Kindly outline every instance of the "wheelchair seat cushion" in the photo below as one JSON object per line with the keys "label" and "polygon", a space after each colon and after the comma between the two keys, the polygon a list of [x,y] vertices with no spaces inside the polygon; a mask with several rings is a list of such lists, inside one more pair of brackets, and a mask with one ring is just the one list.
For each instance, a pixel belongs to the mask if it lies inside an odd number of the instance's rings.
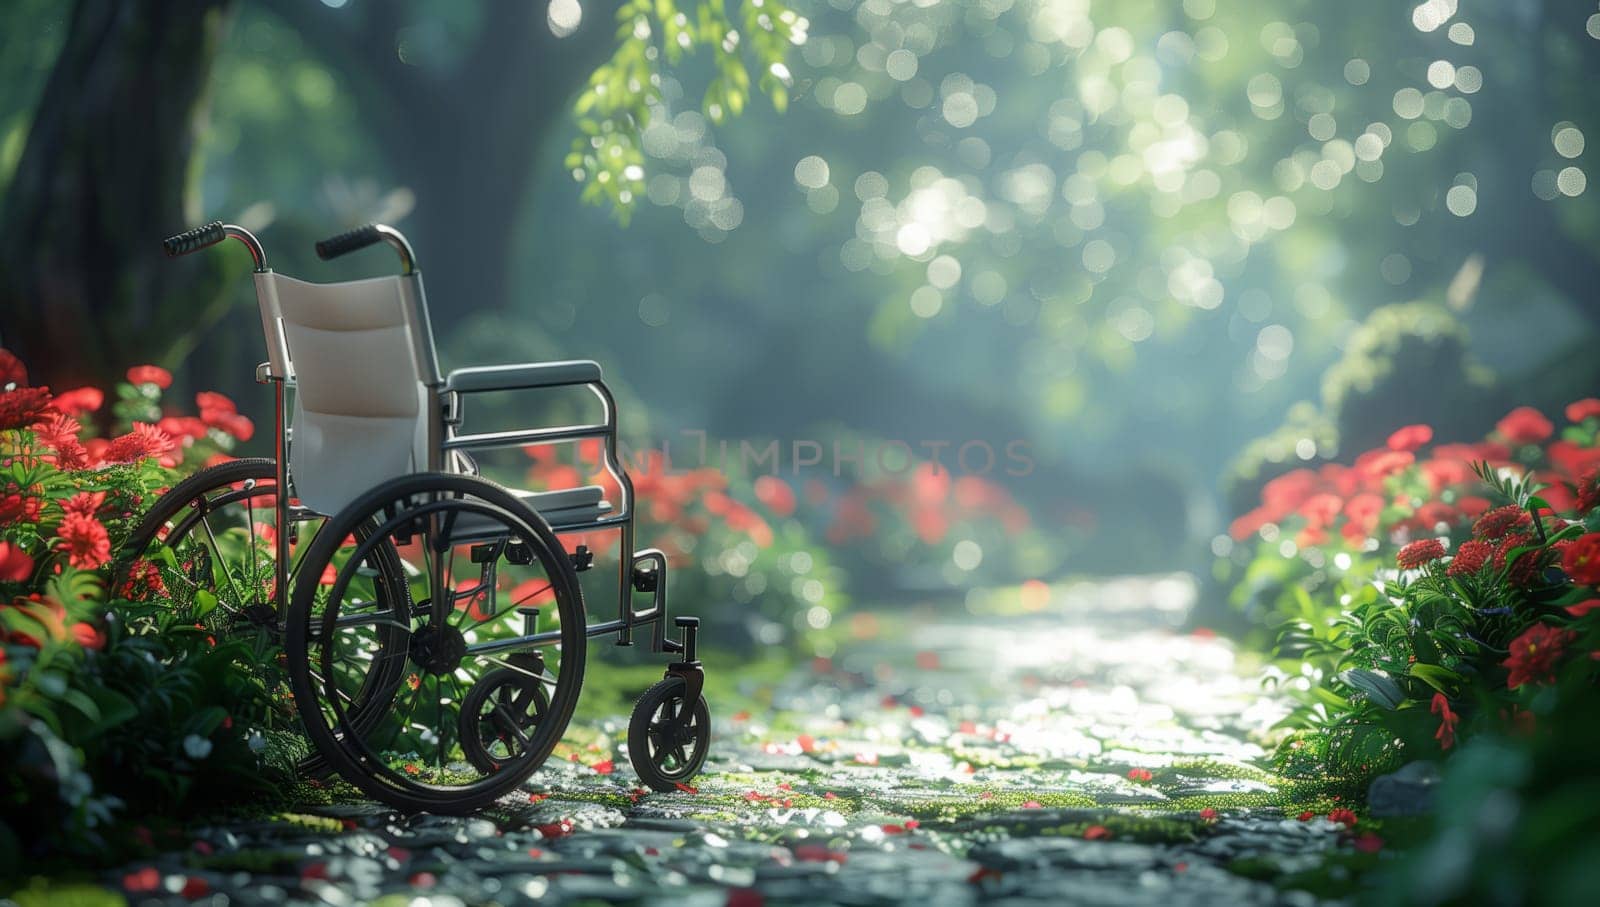
{"label": "wheelchair seat cushion", "polygon": [[[574,488],[546,491],[530,491],[518,489],[507,489],[520,501],[538,513],[557,531],[590,525],[611,509],[611,503],[603,499],[604,490],[599,486],[583,486]],[[488,540],[499,533],[500,524],[488,516],[465,516],[459,520],[451,535],[454,544]]]}

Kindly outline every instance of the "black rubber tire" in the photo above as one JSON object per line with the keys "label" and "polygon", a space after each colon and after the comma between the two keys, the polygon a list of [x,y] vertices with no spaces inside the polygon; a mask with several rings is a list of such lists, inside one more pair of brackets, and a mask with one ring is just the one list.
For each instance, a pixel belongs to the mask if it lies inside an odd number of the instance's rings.
{"label": "black rubber tire", "polygon": [[112,589],[119,589],[127,577],[127,571],[150,546],[163,526],[198,497],[244,481],[270,479],[276,481],[276,462],[266,458],[243,458],[203,469],[191,475],[160,496],[117,552],[112,573]]}
{"label": "black rubber tire", "polygon": [[[247,481],[271,481],[276,495],[277,462],[269,458],[240,458],[203,469],[191,475],[164,493],[148,511],[117,553],[112,572],[112,590],[119,589],[126,580],[130,569],[158,539],[159,531],[170,521],[175,521],[194,500]],[[314,751],[296,763],[296,772],[304,777],[320,778],[330,775],[333,769],[320,754]],[[403,677],[400,671],[404,663],[401,659],[385,676],[377,681],[380,698],[391,697]],[[398,557],[390,550],[385,550],[382,558],[389,582],[395,588],[405,588]]]}
{"label": "black rubber tire", "polygon": [[629,721],[628,744],[630,761],[641,780],[651,789],[661,792],[671,792],[679,789],[679,784],[686,784],[698,774],[710,750],[710,729],[709,708],[703,695],[698,698],[693,710],[694,728],[693,748],[684,764],[669,771],[652,758],[649,743],[649,727],[661,707],[670,700],[678,700],[680,710],[686,693],[686,683],[681,677],[669,677],[651,686],[637,701]]}
{"label": "black rubber tire", "polygon": [[[294,590],[285,637],[291,685],[308,734],[315,748],[343,778],[369,796],[407,813],[467,815],[486,807],[524,783],[549,756],[570,721],[581,689],[586,653],[585,618],[580,587],[572,564],[547,522],[502,486],[479,477],[442,473],[416,473],[389,480],[361,495],[335,515],[312,543]],[[322,714],[309,671],[308,631],[322,567],[329,562],[346,536],[381,512],[384,505],[412,496],[441,492],[471,495],[517,517],[524,525],[528,544],[550,556],[540,558],[553,583],[560,623],[562,662],[555,695],[540,728],[552,727],[542,752],[534,751],[525,772],[502,772],[469,790],[411,783],[403,790],[381,780],[346,747]]]}
{"label": "black rubber tire", "polygon": [[[471,732],[465,722],[465,716],[480,714],[483,704],[499,687],[508,685],[531,686],[534,691],[536,714],[539,720],[549,711],[550,702],[543,683],[510,668],[503,668],[484,675],[468,692],[462,703],[461,710],[463,721],[459,731],[464,754],[468,761],[481,771],[490,772],[498,768],[493,756],[484,748],[480,738]],[[537,724],[536,720],[526,727],[531,727]]]}

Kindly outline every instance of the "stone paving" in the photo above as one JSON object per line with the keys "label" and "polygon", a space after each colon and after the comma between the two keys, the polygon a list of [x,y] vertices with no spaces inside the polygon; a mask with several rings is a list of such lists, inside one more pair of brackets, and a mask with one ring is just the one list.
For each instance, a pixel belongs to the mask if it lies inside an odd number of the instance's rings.
{"label": "stone paving", "polygon": [[1339,824],[1283,814],[1280,782],[1266,771],[1259,735],[1285,712],[1236,662],[1230,645],[1207,634],[1178,632],[1193,595],[1186,579],[1129,579],[1059,588],[1021,608],[1001,594],[971,596],[966,606],[859,613],[848,618],[836,657],[800,667],[779,682],[739,681],[739,702],[759,704],[730,713],[713,700],[714,752],[693,790],[664,794],[639,791],[623,750],[625,716],[575,726],[566,745],[523,792],[476,818],[403,817],[370,803],[345,799],[275,817],[195,829],[193,847],[120,868],[103,880],[136,903],[353,904],[555,904],[613,902],[707,905],[924,903],[1233,904],[1316,903],[1314,896],[1263,881],[1314,868],[1351,845]]}

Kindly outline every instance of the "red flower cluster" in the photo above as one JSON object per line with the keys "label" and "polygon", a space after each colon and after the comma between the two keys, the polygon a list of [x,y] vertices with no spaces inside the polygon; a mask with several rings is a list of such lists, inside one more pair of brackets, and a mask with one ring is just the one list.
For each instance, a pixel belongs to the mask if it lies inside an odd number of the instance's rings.
{"label": "red flower cluster", "polygon": [[[693,537],[703,536],[718,521],[731,530],[745,534],[761,549],[772,545],[775,535],[764,517],[753,508],[727,494],[727,477],[714,467],[675,471],[660,451],[648,451],[640,462],[627,467],[642,513],[658,533],[651,543],[677,562],[687,556]],[[618,489],[610,474],[599,468],[603,449],[598,439],[579,443],[576,465],[559,461],[559,448],[553,445],[536,445],[523,449],[534,462],[527,475],[537,487],[551,489],[569,488],[585,484],[601,485],[614,499]],[[568,546],[586,544],[600,553],[618,541],[614,532],[592,536],[582,535],[562,536]],[[586,479],[580,468],[595,470]],[[777,497],[769,486],[767,496]]]}
{"label": "red flower cluster", "polygon": [[1441,749],[1451,749],[1455,741],[1455,729],[1460,720],[1459,715],[1451,710],[1447,697],[1442,693],[1436,692],[1433,697],[1430,710],[1432,714],[1440,717],[1440,724],[1434,736],[1440,743]]}
{"label": "red flower cluster", "polygon": [[224,395],[213,392],[200,392],[196,397],[200,422],[209,427],[218,429],[240,441],[248,441],[253,437],[254,426],[251,420],[239,413],[233,401]]}
{"label": "red flower cluster", "polygon": [[1589,533],[1576,538],[1566,548],[1562,558],[1562,568],[1571,579],[1575,582],[1587,585],[1600,585],[1600,533]]}
{"label": "red flower cluster", "polygon": [[1502,663],[1508,670],[1507,687],[1514,689],[1525,684],[1544,684],[1552,681],[1555,667],[1564,653],[1566,646],[1577,637],[1573,631],[1554,627],[1543,623],[1536,623],[1509,644],[1510,656]]}
{"label": "red flower cluster", "polygon": [[1532,520],[1528,512],[1515,505],[1505,505],[1494,509],[1482,515],[1473,525],[1473,536],[1478,539],[1493,541],[1504,538],[1508,533],[1531,525]]}
{"label": "red flower cluster", "polygon": [[1439,539],[1432,538],[1410,542],[1397,553],[1397,564],[1402,569],[1416,569],[1444,557],[1446,550],[1444,545]]}
{"label": "red flower cluster", "polygon": [[52,409],[67,416],[76,416],[96,411],[104,404],[104,394],[100,389],[92,387],[82,387],[65,391],[56,395],[51,405]]}
{"label": "red flower cluster", "polygon": [[158,366],[146,364],[132,367],[127,370],[126,377],[129,383],[138,386],[146,384],[152,384],[163,391],[171,386],[173,378],[169,371]]}
{"label": "red flower cluster", "polygon": [[1514,409],[1496,424],[1496,433],[1508,443],[1516,445],[1540,444],[1552,435],[1554,428],[1551,421],[1534,408],[1525,406]]}
{"label": "red flower cluster", "polygon": [[1569,404],[1565,409],[1565,415],[1568,420],[1576,424],[1592,418],[1600,418],[1600,399],[1592,398],[1586,398]]}
{"label": "red flower cluster", "polygon": [[112,440],[105,450],[103,456],[107,464],[123,464],[163,455],[176,449],[177,443],[165,432],[151,424],[135,422],[131,431]]}
{"label": "red flower cluster", "polygon": [[[1265,483],[1259,506],[1235,519],[1228,529],[1234,539],[1244,541],[1270,525],[1278,526],[1301,547],[1323,546],[1335,541],[1358,549],[1374,538],[1398,541],[1443,533],[1482,515],[1474,536],[1492,541],[1529,524],[1531,515],[1512,506],[1491,512],[1473,464],[1523,470],[1546,487],[1539,493],[1556,512],[1584,514],[1600,504],[1600,450],[1583,431],[1554,441],[1554,425],[1536,410],[1522,406],[1501,419],[1490,438],[1475,444],[1431,444],[1433,433],[1429,425],[1406,425],[1390,435],[1383,447],[1360,454],[1350,466],[1334,463],[1294,470]],[[1575,422],[1600,418],[1600,400],[1586,399],[1567,406],[1567,416]]]}
{"label": "red flower cluster", "polygon": [[1390,450],[1412,452],[1428,444],[1433,439],[1433,431],[1430,426],[1423,424],[1404,426],[1390,435],[1387,440],[1386,445]]}
{"label": "red flower cluster", "polygon": [[1480,571],[1491,559],[1495,553],[1494,546],[1483,540],[1470,540],[1461,544],[1445,572],[1450,576],[1473,575]]}
{"label": "red flower cluster", "polygon": [[51,397],[48,388],[19,387],[13,390],[0,391],[0,430],[8,430],[25,428],[40,418],[49,407]]}
{"label": "red flower cluster", "polygon": [[28,386],[28,374],[25,366],[16,356],[7,350],[0,348],[0,391],[11,387],[19,388]]}
{"label": "red flower cluster", "polygon": [[838,500],[826,537],[831,544],[840,544],[876,533],[882,516],[906,519],[917,538],[926,545],[937,545],[946,538],[952,526],[961,521],[977,519],[996,519],[1007,535],[1018,535],[1032,523],[1026,510],[1000,485],[975,474],[953,477],[949,469],[927,462],[919,464],[905,477],[897,475],[876,476],[851,487]]}
{"label": "red flower cluster", "polygon": [[34,568],[34,561],[23,548],[10,542],[0,541],[0,581],[13,582],[24,582],[32,575]]}
{"label": "red flower cluster", "polygon": [[80,513],[68,513],[62,520],[57,529],[57,548],[67,553],[69,564],[76,568],[88,570],[96,569],[109,561],[111,554],[110,540],[105,526],[92,516],[86,516]]}

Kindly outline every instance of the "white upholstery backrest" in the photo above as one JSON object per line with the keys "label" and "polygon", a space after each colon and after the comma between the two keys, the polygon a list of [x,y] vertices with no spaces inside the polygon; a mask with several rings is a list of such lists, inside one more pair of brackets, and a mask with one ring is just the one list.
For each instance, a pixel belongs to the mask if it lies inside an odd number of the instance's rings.
{"label": "white upholstery backrest", "polygon": [[269,284],[267,297],[274,302],[287,364],[296,380],[290,464],[295,492],[304,504],[322,513],[333,513],[362,493],[387,479],[426,469],[429,456],[429,386],[424,372],[433,350],[420,350],[415,323],[416,280],[411,277],[390,277],[332,284],[314,284],[271,273],[257,276]]}

